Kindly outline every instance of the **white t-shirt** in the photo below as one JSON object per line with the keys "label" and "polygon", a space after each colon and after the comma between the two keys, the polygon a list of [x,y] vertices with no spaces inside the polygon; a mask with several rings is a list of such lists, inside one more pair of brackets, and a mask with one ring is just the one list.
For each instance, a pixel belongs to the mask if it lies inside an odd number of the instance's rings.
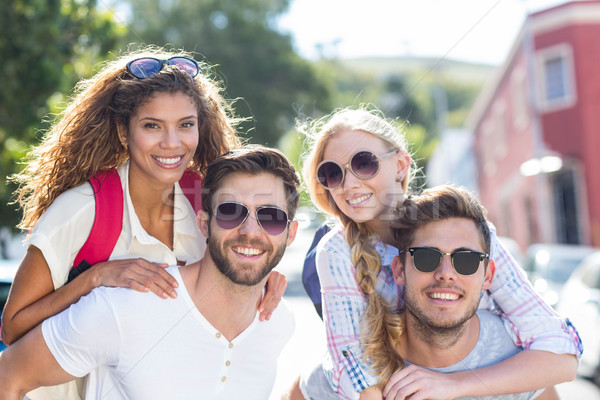
{"label": "white t-shirt", "polygon": [[94,369],[101,372],[88,378],[86,399],[243,399],[264,400],[270,396],[277,369],[277,360],[282,349],[293,333],[295,322],[290,308],[286,301],[281,302],[268,321],[259,321],[257,312],[253,322],[237,337],[230,342],[207,321],[195,306],[187,290],[177,267],[169,267],[168,271],[179,281],[178,298],[163,300],[154,295],[121,288],[98,287],[69,309],[43,322],[42,327],[43,335],[50,350],[63,369],[74,376],[84,376]]}
{"label": "white t-shirt", "polygon": [[[206,239],[199,230],[193,209],[177,182],[175,185],[173,250],[146,232],[142,226],[136,214],[130,197],[128,181],[129,173],[129,161],[117,169],[123,188],[123,221],[121,233],[108,260],[142,257],[149,261],[176,265],[178,261],[183,261],[187,264],[197,261],[205,254]],[[58,196],[38,221],[33,230],[28,243],[40,249],[49,266],[55,290],[65,284],[77,254],[89,236],[95,217],[95,201],[91,185],[87,182],[78,187],[70,189]],[[28,397],[32,400],[80,400],[75,382],[64,385],[42,388],[29,393]]]}

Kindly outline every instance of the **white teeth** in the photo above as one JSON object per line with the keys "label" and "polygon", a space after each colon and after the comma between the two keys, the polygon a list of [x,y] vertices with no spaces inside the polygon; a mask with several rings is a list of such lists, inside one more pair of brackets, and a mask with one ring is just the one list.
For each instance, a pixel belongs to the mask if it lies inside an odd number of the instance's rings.
{"label": "white teeth", "polygon": [[366,195],[360,196],[356,198],[348,200],[347,201],[348,204],[350,205],[354,205],[366,200],[367,199],[370,197],[370,193]]}
{"label": "white teeth", "polygon": [[182,157],[168,158],[158,157],[154,157],[155,159],[161,163],[169,165],[175,164],[180,161]]}
{"label": "white teeth", "polygon": [[239,247],[233,248],[233,250],[237,253],[242,254],[248,256],[253,256],[261,254],[263,251],[259,249],[253,248]]}
{"label": "white teeth", "polygon": [[460,297],[456,294],[448,293],[432,293],[428,296],[433,299],[447,300],[449,301],[456,300]]}

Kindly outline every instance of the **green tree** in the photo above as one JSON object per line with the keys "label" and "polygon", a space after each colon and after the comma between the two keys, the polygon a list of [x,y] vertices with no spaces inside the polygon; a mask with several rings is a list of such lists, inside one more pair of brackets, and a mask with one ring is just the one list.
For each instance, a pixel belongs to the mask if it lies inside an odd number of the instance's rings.
{"label": "green tree", "polygon": [[[69,92],[80,77],[89,75],[97,61],[113,48],[124,29],[113,20],[111,13],[97,9],[95,0],[1,0],[0,5],[0,74],[2,81],[0,88],[0,179],[5,183],[7,177],[19,168],[18,163],[24,156],[28,147],[39,139],[39,131],[44,127],[43,120],[51,112],[57,112],[52,106],[61,102],[62,94]],[[15,227],[19,217],[15,206],[7,206],[15,187],[8,183],[0,186],[0,226]]]}
{"label": "green tree", "polygon": [[386,105],[386,114],[390,117],[398,117],[407,120],[411,126],[420,126],[424,128],[424,131],[429,133],[422,138],[428,138],[435,129],[435,119],[433,102],[430,96],[423,96],[423,88],[429,88],[423,85],[415,84],[415,79],[411,79],[407,76],[399,75],[391,75],[385,79]]}
{"label": "green tree", "polygon": [[293,50],[290,37],[279,32],[274,27],[275,18],[288,8],[288,0],[250,0],[241,2],[237,0],[175,0],[159,2],[157,11],[155,2],[147,0],[128,0],[132,13],[128,42],[152,44],[163,46],[168,45],[197,53],[199,58],[204,58],[209,64],[216,65],[216,71],[226,82],[228,98],[241,98],[236,107],[239,114],[254,119],[242,128],[248,133],[248,141],[276,146],[282,135],[291,127],[299,111],[312,113],[316,110],[328,110],[330,95],[326,85],[316,77],[312,64],[298,56]]}

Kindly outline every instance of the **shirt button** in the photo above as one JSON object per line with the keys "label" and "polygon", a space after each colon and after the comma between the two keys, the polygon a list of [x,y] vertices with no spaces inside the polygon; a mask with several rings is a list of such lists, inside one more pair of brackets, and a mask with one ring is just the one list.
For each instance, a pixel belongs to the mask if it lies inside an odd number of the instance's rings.
{"label": "shirt button", "polygon": [[229,343],[229,347],[230,349],[233,348],[234,344],[233,346],[233,343]]}
{"label": "shirt button", "polygon": [[220,338],[221,337],[221,333],[217,332],[219,333],[216,333],[216,338]]}
{"label": "shirt button", "polygon": [[230,361],[226,361],[226,366],[230,366],[231,362]]}
{"label": "shirt button", "polygon": [[346,359],[349,355],[349,354],[347,350],[343,350],[342,353],[342,354]]}
{"label": "shirt button", "polygon": [[222,382],[225,382],[226,381],[226,377],[224,375],[221,379]]}

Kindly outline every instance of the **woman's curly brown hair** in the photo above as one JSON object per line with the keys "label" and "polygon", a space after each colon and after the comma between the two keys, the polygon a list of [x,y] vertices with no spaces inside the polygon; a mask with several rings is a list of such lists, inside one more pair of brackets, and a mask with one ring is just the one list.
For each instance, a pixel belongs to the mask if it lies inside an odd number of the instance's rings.
{"label": "woman's curly brown hair", "polygon": [[142,57],[165,59],[176,56],[191,56],[183,52],[172,52],[156,48],[150,48],[117,58],[108,63],[93,77],[79,82],[68,105],[44,135],[41,143],[30,152],[27,165],[21,173],[10,178],[19,184],[16,197],[23,210],[23,217],[19,227],[29,231],[40,217],[58,196],[67,190],[82,184],[99,171],[116,168],[128,160],[128,151],[120,142],[117,131],[118,124],[127,129],[131,117],[139,107],[147,102],[158,93],[182,93],[189,96],[197,106],[198,118],[199,142],[193,159],[188,168],[200,172],[212,161],[222,154],[241,145],[236,128],[241,120],[236,117],[231,103],[222,96],[223,89],[220,81],[214,78],[210,66],[200,62],[200,71],[195,78],[176,67],[166,65],[159,73],[144,79],[134,78],[127,70],[126,66],[129,61]]}

